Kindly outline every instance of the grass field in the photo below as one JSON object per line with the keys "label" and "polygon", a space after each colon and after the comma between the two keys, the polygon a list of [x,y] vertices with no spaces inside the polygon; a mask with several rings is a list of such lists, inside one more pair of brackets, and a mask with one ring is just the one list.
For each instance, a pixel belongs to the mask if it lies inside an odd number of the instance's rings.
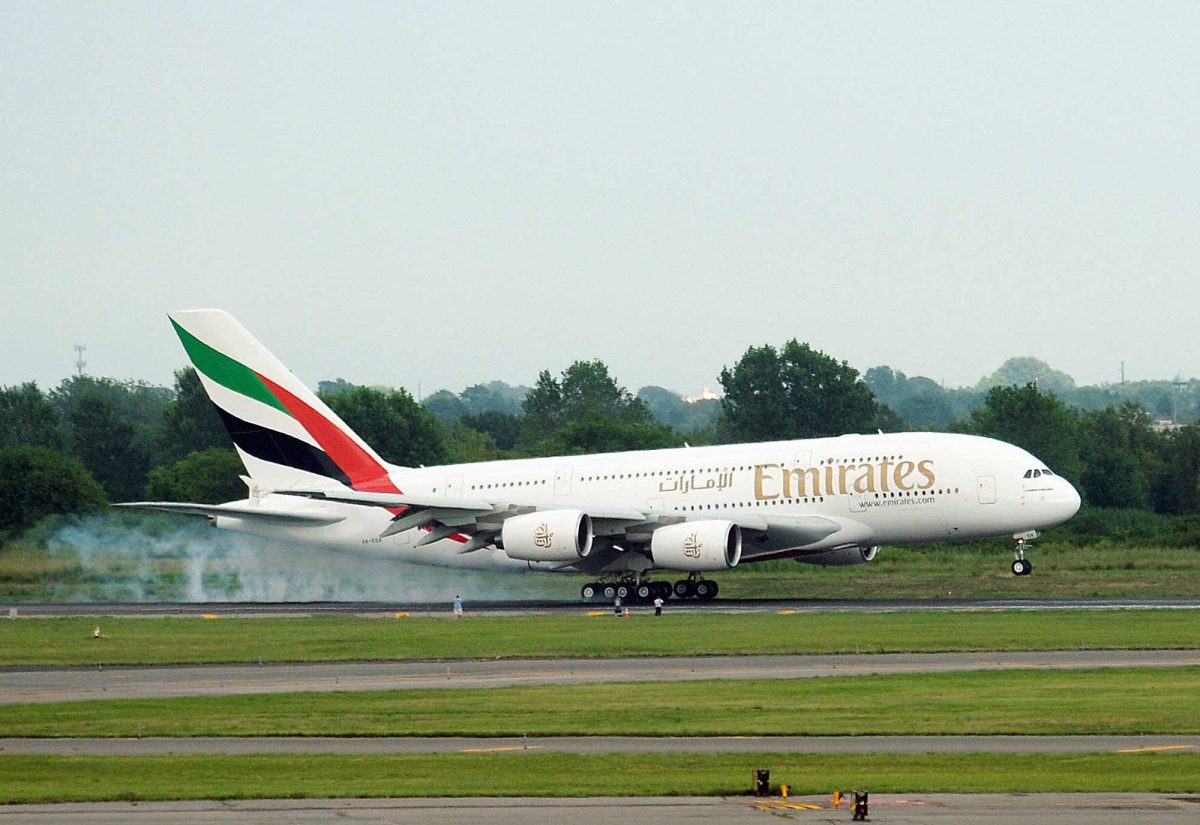
{"label": "grass field", "polygon": [[112,700],[0,706],[0,729],[10,736],[49,737],[90,736],[334,736],[707,735],[1194,734],[1200,731],[1200,667],[1056,671],[1026,670],[762,680],[524,686],[498,688],[209,696],[169,699]]}
{"label": "grass field", "polygon": [[769,768],[773,784],[789,783],[793,794],[825,794],[837,789],[866,788],[876,793],[1095,792],[1103,791],[1181,793],[1200,791],[1200,754],[1021,755],[963,754],[945,755],[664,754],[574,755],[523,751],[518,754],[460,754],[360,756],[329,755],[289,756],[60,757],[0,756],[0,803],[121,800],[438,796],[603,796],[739,795],[748,793],[753,769]]}
{"label": "grass field", "polygon": [[[347,617],[239,618],[208,620],[200,617],[20,619],[0,622],[0,665],[67,665],[250,662],[495,658],[648,656],[667,655],[1049,650],[1056,649],[1200,649],[1200,618],[1191,610],[1000,612],[815,613],[777,614],[667,613],[657,620],[644,608],[628,619],[587,615],[473,616],[468,616],[459,621],[427,616],[393,619]],[[106,638],[91,638],[97,624]]]}

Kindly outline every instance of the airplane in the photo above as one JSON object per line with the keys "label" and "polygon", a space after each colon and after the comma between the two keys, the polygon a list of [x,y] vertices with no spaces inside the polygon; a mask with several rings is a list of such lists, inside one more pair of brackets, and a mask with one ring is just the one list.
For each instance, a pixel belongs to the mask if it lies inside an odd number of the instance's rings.
{"label": "airplane", "polygon": [[[1039,531],[1067,522],[1081,506],[1076,488],[1027,451],[999,440],[962,434],[910,432],[496,461],[431,467],[402,467],[387,463],[237,321],[223,310],[202,309],[168,313],[172,324],[231,437],[247,472],[248,498],[217,505],[171,502],[135,502],[117,505],[205,516],[217,528],[303,543],[380,554],[407,562],[457,568],[588,573],[592,579],[579,590],[582,600],[713,599],[720,586],[703,575],[776,558],[832,567],[873,561],[881,546],[1012,536],[1014,543],[1013,575],[1027,576],[1033,569],[1024,552]],[[652,580],[659,573],[682,574],[678,581]]]}

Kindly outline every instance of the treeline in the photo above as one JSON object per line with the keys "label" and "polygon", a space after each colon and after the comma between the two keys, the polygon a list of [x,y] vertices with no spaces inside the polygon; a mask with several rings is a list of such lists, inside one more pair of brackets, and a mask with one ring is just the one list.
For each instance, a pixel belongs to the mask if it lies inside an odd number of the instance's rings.
{"label": "treeline", "polygon": [[[556,376],[544,370],[530,389],[497,382],[473,386],[458,394],[440,390],[419,403],[406,390],[358,386],[342,379],[320,383],[319,396],[387,460],[407,467],[525,457],[826,436],[850,432],[946,430],[998,437],[1028,449],[1079,487],[1088,506],[1184,515],[1200,512],[1200,426],[1159,427],[1163,403],[1194,417],[1190,383],[1147,382],[1122,389],[1076,387],[1070,378],[1033,359],[1013,359],[974,389],[945,390],[933,381],[877,366],[864,374],[794,339],[781,346],[750,347],[738,362],[719,373],[723,397],[689,402],[662,387],[644,387],[635,395],[620,385],[601,361],[578,361]],[[88,511],[111,501],[150,499],[214,502],[244,498],[243,469],[194,369],[178,370],[173,388],[84,376],[67,379],[48,392],[32,384],[0,388],[0,532],[15,533],[50,513]]]}

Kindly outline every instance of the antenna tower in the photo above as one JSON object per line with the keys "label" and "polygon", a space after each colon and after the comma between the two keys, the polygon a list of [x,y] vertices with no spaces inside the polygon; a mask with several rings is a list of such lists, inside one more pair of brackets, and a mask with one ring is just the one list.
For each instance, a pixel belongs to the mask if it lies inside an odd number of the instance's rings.
{"label": "antenna tower", "polygon": [[78,344],[73,347],[77,354],[76,357],[75,366],[77,370],[77,375],[81,378],[83,374],[83,369],[88,365],[83,355],[87,350],[86,345],[78,345]]}

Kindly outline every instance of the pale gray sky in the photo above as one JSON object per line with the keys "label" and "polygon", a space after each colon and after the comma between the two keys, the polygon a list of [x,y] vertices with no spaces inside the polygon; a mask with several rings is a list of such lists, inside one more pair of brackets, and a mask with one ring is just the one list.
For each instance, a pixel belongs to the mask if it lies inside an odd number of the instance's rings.
{"label": "pale gray sky", "polygon": [[51,387],[72,371],[73,343],[87,343],[90,373],[166,383],[185,359],[164,315],[169,309],[214,306],[231,310],[308,384],[340,375],[354,382],[455,389],[492,379],[531,384],[539,370],[598,356],[631,389],[652,383],[694,393],[751,345],[800,338],[861,369],[883,364],[955,385],[974,382],[1010,355],[1037,355],[1085,383],[1116,380],[1123,359],[1130,378],[1200,375],[1200,4],[1192,2],[1064,3],[631,2],[457,3],[34,2],[0,5],[0,352],[0,384],[34,380]]}

